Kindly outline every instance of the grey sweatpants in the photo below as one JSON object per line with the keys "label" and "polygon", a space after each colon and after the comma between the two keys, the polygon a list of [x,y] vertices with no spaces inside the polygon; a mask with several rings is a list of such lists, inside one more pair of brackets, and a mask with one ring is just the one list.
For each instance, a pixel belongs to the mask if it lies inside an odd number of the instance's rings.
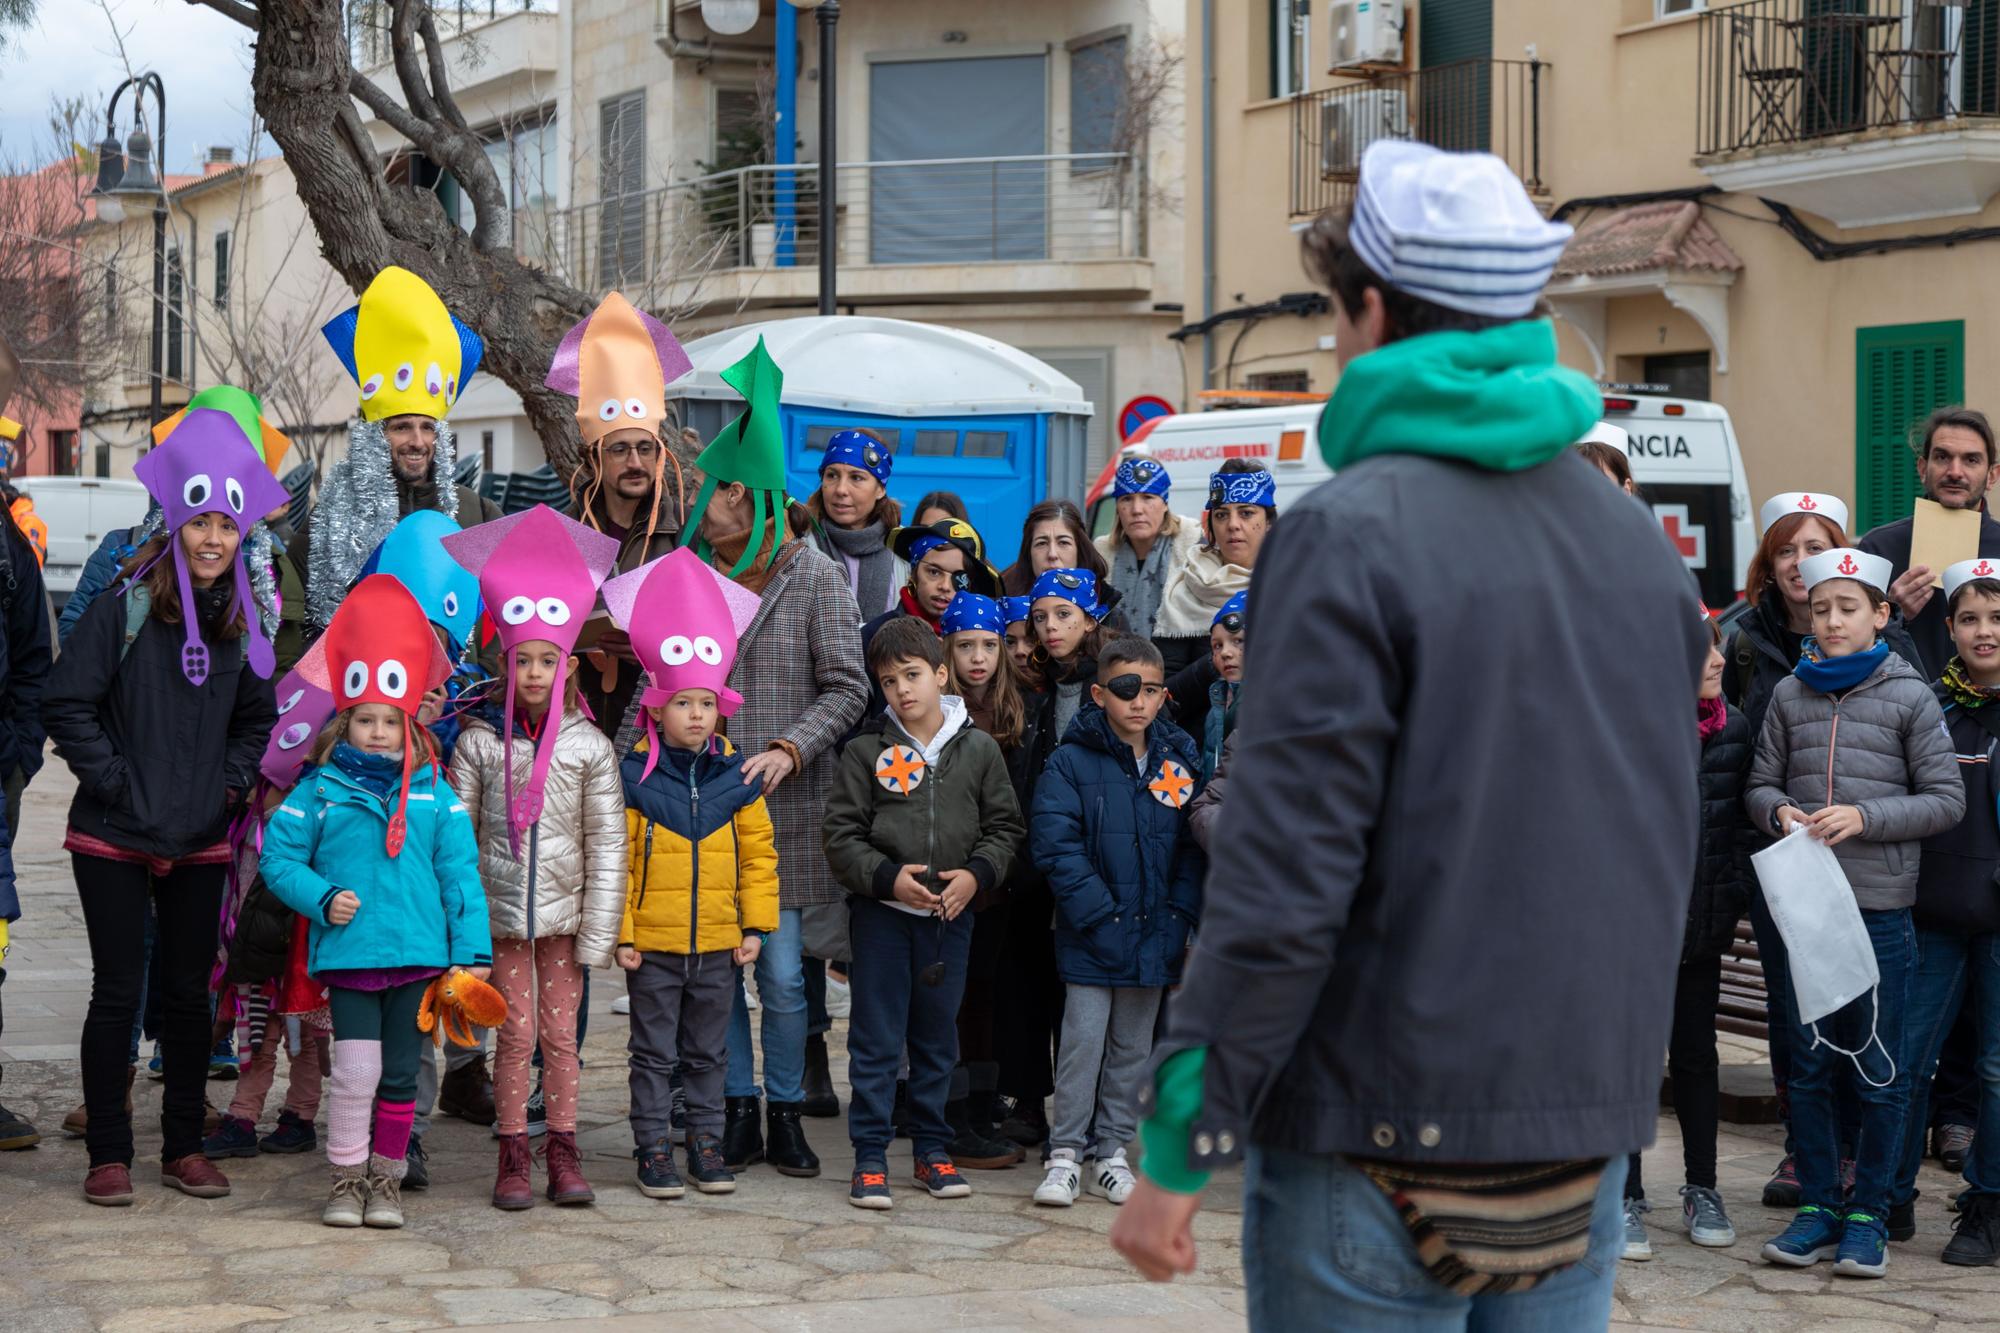
{"label": "grey sweatpants", "polygon": [[[420,1138],[427,1132],[437,1099],[440,1078],[438,1051],[433,1041],[427,1035],[421,1046],[412,1134]],[[443,1048],[445,1069],[455,1071],[483,1057],[490,1034],[490,1029],[473,1029],[479,1039],[479,1046],[463,1047],[447,1040]]]}
{"label": "grey sweatpants", "polygon": [[638,969],[626,975],[630,1000],[629,1061],[630,1118],[636,1146],[643,1148],[672,1139],[670,1071],[678,1061],[687,1105],[686,1120],[689,1135],[721,1135],[724,1123],[723,1110],[728,1028],[740,973],[727,950],[691,955],[645,952]]}
{"label": "grey sweatpants", "polygon": [[1080,1158],[1092,1143],[1101,1158],[1126,1146],[1135,1137],[1140,1086],[1152,1048],[1155,1020],[1163,995],[1161,988],[1112,988],[1067,984],[1054,1093],[1054,1115],[1050,1138],[1050,1149],[1071,1148]]}

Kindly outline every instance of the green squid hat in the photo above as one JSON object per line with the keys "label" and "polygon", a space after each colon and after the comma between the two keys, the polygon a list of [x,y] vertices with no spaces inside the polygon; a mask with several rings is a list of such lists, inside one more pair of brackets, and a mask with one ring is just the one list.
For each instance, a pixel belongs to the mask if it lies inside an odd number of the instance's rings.
{"label": "green squid hat", "polygon": [[764,546],[773,524],[782,524],[789,501],[780,408],[783,373],[771,357],[761,334],[752,350],[720,376],[747,401],[744,411],[719,432],[696,461],[706,480],[682,529],[682,546],[692,546],[703,561],[712,561],[714,551],[700,533],[700,524],[718,484],[741,483],[752,493],[754,518],[750,539],[729,577],[735,577],[748,569]]}

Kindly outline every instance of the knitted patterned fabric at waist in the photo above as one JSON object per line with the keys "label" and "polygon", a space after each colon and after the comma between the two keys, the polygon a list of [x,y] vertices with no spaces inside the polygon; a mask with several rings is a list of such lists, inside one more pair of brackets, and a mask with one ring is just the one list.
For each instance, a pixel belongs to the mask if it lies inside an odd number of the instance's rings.
{"label": "knitted patterned fabric at waist", "polygon": [[232,860],[232,852],[226,839],[176,859],[162,858],[131,849],[119,847],[71,826],[66,833],[63,849],[70,852],[123,863],[145,865],[154,876],[164,877],[180,866],[226,864]]}

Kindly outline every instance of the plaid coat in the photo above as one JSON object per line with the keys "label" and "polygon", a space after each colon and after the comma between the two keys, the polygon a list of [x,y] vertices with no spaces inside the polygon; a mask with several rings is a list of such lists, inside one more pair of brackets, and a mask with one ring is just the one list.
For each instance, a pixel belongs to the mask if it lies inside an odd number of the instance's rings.
{"label": "plaid coat", "polygon": [[[722,728],[738,751],[748,757],[766,749],[774,738],[795,744],[805,765],[766,797],[779,855],[780,907],[787,910],[845,900],[825,861],[822,846],[825,798],[834,779],[838,743],[861,717],[869,695],[860,642],[860,612],[843,572],[808,542],[792,540],[779,550],[779,567],[763,591],[760,612],[740,640],[728,683],[745,701]],[[620,753],[628,753],[642,727],[635,699],[617,739]]]}

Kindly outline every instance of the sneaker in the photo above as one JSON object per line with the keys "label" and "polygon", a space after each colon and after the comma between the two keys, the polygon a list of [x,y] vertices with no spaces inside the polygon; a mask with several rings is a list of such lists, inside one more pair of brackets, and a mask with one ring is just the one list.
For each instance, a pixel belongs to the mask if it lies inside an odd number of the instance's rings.
{"label": "sneaker", "polygon": [[828,971],[825,981],[825,1001],[828,1017],[835,1019],[851,1018],[851,986]]}
{"label": "sneaker", "polygon": [[893,1207],[893,1199],[887,1183],[886,1164],[878,1161],[858,1163],[852,1176],[848,1201],[852,1206],[868,1210],[886,1211]]}
{"label": "sneaker", "polygon": [[208,1068],[208,1078],[212,1080],[233,1081],[238,1077],[238,1058],[234,1050],[232,1038],[225,1036],[211,1051]]}
{"label": "sneaker", "polygon": [[1046,1142],[1049,1135],[1049,1126],[1041,1100],[1031,1102],[1018,1100],[1013,1103],[999,1125],[999,1134],[1024,1147],[1035,1147]]}
{"label": "sneaker", "polygon": [[1789,1227],[1761,1249],[1761,1257],[1768,1262],[1791,1267],[1809,1267],[1825,1259],[1834,1258],[1841,1248],[1843,1225],[1839,1216],[1827,1209],[1809,1205],[1800,1208]]}
{"label": "sneaker", "polygon": [[542,1085],[538,1082],[530,1096],[526,1108],[526,1134],[531,1139],[541,1137],[547,1132],[545,1099]]}
{"label": "sneaker", "polygon": [[616,1015],[630,1016],[630,999],[629,994],[620,994],[613,999],[610,1006],[610,1012]]}
{"label": "sneaker", "polygon": [[154,1040],[152,1052],[147,1064],[147,1068],[150,1078],[157,1081],[164,1079],[163,1057],[159,1040]]}
{"label": "sneaker", "polygon": [[1880,1278],[1886,1274],[1888,1242],[1884,1222],[1870,1213],[1851,1212],[1846,1215],[1844,1229],[1838,1248],[1834,1271],[1838,1274],[1853,1277]]}
{"label": "sneaker", "polygon": [[322,1214],[322,1225],[341,1228],[358,1228],[364,1224],[369,1193],[368,1182],[361,1166],[336,1167],[330,1196]]}
{"label": "sneaker", "polygon": [[1901,1243],[1914,1239],[1916,1232],[1915,1209],[1915,1195],[1909,1201],[1892,1204],[1889,1208],[1886,1221],[1886,1233],[1891,1242]]}
{"label": "sneaker", "polygon": [[1943,1263],[1961,1266],[1991,1266],[2000,1255],[2000,1195],[1967,1195],[1962,1201],[1954,1224],[1954,1235],[1941,1254]]}
{"label": "sneaker", "polygon": [[1764,1207],[1776,1209],[1797,1209],[1801,1204],[1801,1190],[1797,1174],[1795,1159],[1789,1152],[1783,1159],[1764,1188],[1761,1202]]}
{"label": "sneaker", "polygon": [[1654,1256],[1642,1217],[1651,1208],[1645,1199],[1626,1199],[1624,1203],[1624,1239],[1621,1259],[1640,1262],[1648,1261]]}
{"label": "sneaker", "polygon": [[736,1187],[734,1174],[725,1166],[721,1138],[711,1134],[691,1135],[686,1146],[688,1165],[688,1177],[699,1192],[706,1194],[732,1193]]}
{"label": "sneaker", "polygon": [[[303,1119],[291,1110],[283,1110],[273,1131],[258,1142],[258,1148],[261,1152],[276,1154],[294,1154],[312,1151],[317,1147],[316,1131],[312,1122]],[[418,1142],[413,1138],[411,1142],[413,1146]]]}
{"label": "sneaker", "polygon": [[951,1199],[969,1197],[972,1193],[972,1187],[960,1174],[947,1153],[941,1150],[933,1150],[915,1163],[914,1177],[917,1184],[927,1190],[931,1197],[938,1199]]}
{"label": "sneaker", "polygon": [[1684,1224],[1693,1243],[1702,1247],[1721,1248],[1733,1245],[1738,1237],[1726,1213],[1718,1192],[1711,1188],[1687,1185],[1681,1188]]}
{"label": "sneaker", "polygon": [[1974,1131],[1972,1127],[1954,1124],[1941,1127],[1934,1136],[1936,1144],[1938,1161],[1945,1170],[1954,1174],[1962,1173],[1974,1139]]}
{"label": "sneaker", "polygon": [[430,1182],[428,1171],[428,1158],[421,1137],[413,1135],[409,1141],[406,1158],[406,1167],[402,1187],[405,1191],[422,1191],[428,1189]]}
{"label": "sneaker", "polygon": [[664,1140],[649,1146],[634,1149],[634,1156],[637,1160],[637,1187],[640,1193],[648,1198],[677,1199],[684,1196],[685,1186],[675,1167],[671,1148]]}
{"label": "sneaker", "polygon": [[1122,1205],[1130,1196],[1136,1184],[1135,1176],[1128,1163],[1125,1151],[1121,1149],[1106,1157],[1098,1157],[1086,1180],[1086,1189],[1090,1193],[1104,1198],[1114,1205]]}
{"label": "sneaker", "polygon": [[198,1198],[217,1198],[227,1196],[231,1191],[230,1183],[220,1170],[204,1155],[193,1154],[162,1164],[161,1179],[164,1186]]}
{"label": "sneaker", "polygon": [[211,1160],[221,1160],[234,1157],[255,1158],[259,1151],[259,1141],[254,1124],[247,1120],[231,1116],[225,1117],[216,1132],[205,1139],[202,1146],[203,1155]]}
{"label": "sneaker", "polygon": [[1034,1190],[1033,1199],[1037,1205],[1061,1207],[1070,1207],[1076,1200],[1081,1190],[1081,1173],[1076,1154],[1071,1149],[1056,1149],[1051,1152],[1047,1165],[1044,1181]]}
{"label": "sneaker", "polygon": [[129,1168],[124,1164],[108,1163],[89,1169],[82,1191],[87,1202],[102,1206],[130,1206],[134,1197]]}
{"label": "sneaker", "polygon": [[0,1104],[0,1151],[22,1150],[34,1147],[42,1137],[36,1127],[24,1117]]}

